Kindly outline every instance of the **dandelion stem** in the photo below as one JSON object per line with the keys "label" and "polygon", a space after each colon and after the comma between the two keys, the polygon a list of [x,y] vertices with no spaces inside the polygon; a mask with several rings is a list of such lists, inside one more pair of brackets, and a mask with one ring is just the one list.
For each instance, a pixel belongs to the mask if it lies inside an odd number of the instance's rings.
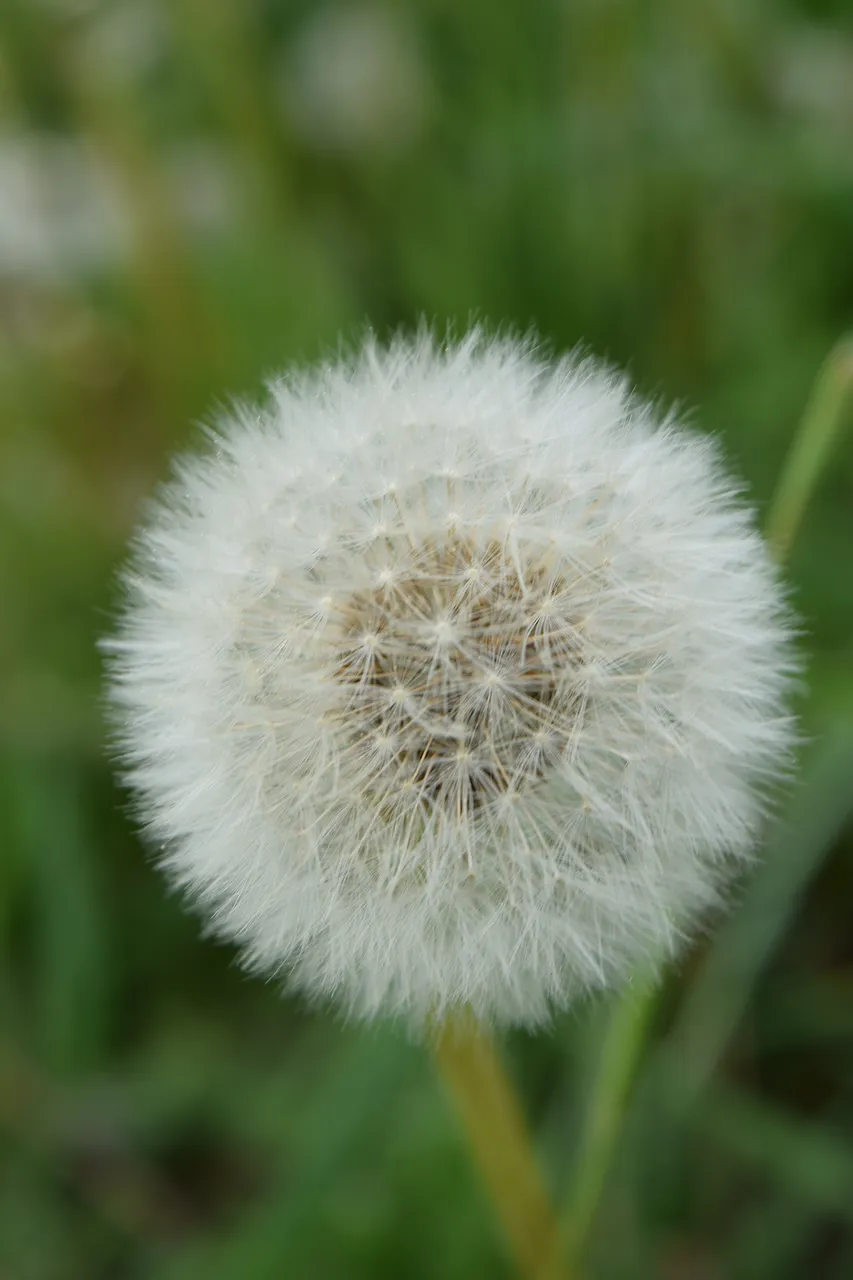
{"label": "dandelion stem", "polygon": [[556,1221],[517,1097],[488,1035],[471,1017],[457,1017],[438,1027],[433,1043],[434,1058],[459,1113],[481,1175],[490,1194],[521,1275],[527,1280],[555,1280],[566,1275],[558,1266]]}
{"label": "dandelion stem", "polygon": [[778,559],[785,560],[802,520],[807,504],[815,489],[853,393],[853,337],[848,335],[837,343],[826,359],[819,373],[775,490],[767,520],[766,533]]}

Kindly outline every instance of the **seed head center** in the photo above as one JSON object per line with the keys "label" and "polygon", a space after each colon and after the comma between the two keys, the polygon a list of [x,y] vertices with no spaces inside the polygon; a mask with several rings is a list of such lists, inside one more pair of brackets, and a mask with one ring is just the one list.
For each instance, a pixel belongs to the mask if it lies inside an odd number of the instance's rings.
{"label": "seed head center", "polygon": [[439,808],[448,819],[460,820],[541,780],[569,741],[581,705],[575,680],[580,661],[576,630],[566,613],[564,585],[555,569],[552,549],[531,548],[524,557],[514,543],[512,556],[498,540],[479,545],[455,535],[440,544],[426,544],[377,586],[355,590],[337,609],[323,638],[332,647],[331,670],[339,695],[336,721],[347,749],[357,758],[364,747],[364,790],[380,802],[383,812],[394,815],[416,803]]}

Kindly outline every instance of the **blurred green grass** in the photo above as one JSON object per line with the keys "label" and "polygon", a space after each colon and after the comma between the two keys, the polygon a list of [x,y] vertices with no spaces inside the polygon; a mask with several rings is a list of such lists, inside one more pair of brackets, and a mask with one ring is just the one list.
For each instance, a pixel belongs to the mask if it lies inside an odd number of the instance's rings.
{"label": "blurred green grass", "polygon": [[[507,1265],[448,1108],[418,1051],[393,1028],[349,1029],[240,974],[228,949],[208,944],[144,859],[105,759],[95,638],[109,628],[123,548],[149,492],[218,400],[254,392],[283,363],[312,358],[371,324],[381,333],[428,319],[535,326],[556,350],[582,342],[629,369],[645,393],[691,406],[695,425],[718,433],[763,510],[823,356],[853,324],[853,14],[845,2],[594,3],[339,4],[163,0],[4,0],[0,13],[0,940],[0,1274],[13,1280],[506,1275]],[[588,1273],[597,1277],[842,1277],[853,1274],[851,840],[853,797],[853,448],[849,430],[809,511],[789,567],[809,658],[803,778],[768,838],[768,858],[717,941],[699,949],[662,993],[657,1032],[597,1221]],[[607,1013],[602,1002],[560,1019],[551,1035],[512,1038],[508,1052],[556,1187],[564,1187]],[[695,1072],[698,1100],[669,1104]]]}

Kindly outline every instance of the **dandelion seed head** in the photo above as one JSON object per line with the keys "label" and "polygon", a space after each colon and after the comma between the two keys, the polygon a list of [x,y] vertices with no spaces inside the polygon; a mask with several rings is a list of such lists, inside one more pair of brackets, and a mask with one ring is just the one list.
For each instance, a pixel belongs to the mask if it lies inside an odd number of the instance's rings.
{"label": "dandelion seed head", "polygon": [[223,421],[209,453],[183,461],[140,537],[122,624],[110,648],[113,695],[130,781],[170,876],[200,903],[217,931],[240,942],[251,965],[279,973],[311,996],[334,996],[356,1014],[403,1013],[416,1023],[464,1003],[485,1019],[531,1024],[590,989],[608,985],[673,953],[755,845],[769,789],[787,765],[795,731],[786,704],[795,665],[783,592],[762,541],[712,445],[634,399],[622,379],[588,358],[543,362],[529,344],[474,335],[442,346],[426,334],[279,380],[263,410],[239,410]]}

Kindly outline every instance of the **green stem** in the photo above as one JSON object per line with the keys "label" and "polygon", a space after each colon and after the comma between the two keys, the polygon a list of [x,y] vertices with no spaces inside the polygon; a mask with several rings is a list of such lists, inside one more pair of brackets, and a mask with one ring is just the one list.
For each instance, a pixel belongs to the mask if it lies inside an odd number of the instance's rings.
{"label": "green stem", "polygon": [[559,1269],[557,1224],[531,1144],[518,1098],[485,1031],[470,1017],[462,1016],[440,1025],[432,1045],[435,1062],[453,1099],[468,1138],[476,1164],[490,1194],[521,1275],[527,1280],[554,1280],[566,1274]]}
{"label": "green stem", "polygon": [[846,407],[853,388],[853,337],[847,336],[838,342],[825,361],[818,375],[809,401],[780,476],[767,518],[766,533],[778,559],[784,561],[802,521],[803,515],[829,457],[833,443],[844,419]]}
{"label": "green stem", "polygon": [[586,1112],[575,1164],[576,1171],[564,1219],[564,1239],[566,1255],[571,1265],[576,1265],[583,1253],[604,1187],[621,1126],[622,1119],[648,1030],[657,1004],[658,986],[648,982],[619,1000],[610,1018],[600,1053],[592,1102]]}

